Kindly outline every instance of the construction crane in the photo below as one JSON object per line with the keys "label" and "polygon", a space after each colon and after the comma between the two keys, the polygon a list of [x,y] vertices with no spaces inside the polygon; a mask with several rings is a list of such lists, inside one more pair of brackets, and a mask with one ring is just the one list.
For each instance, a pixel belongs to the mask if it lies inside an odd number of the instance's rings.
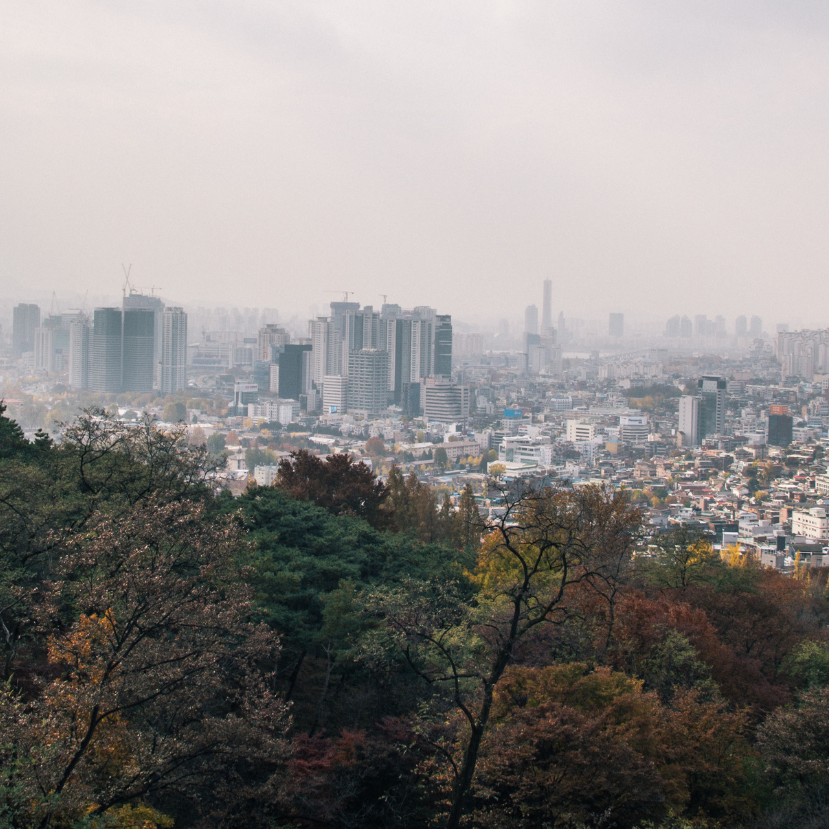
{"label": "construction crane", "polygon": [[123,289],[123,294],[126,298],[128,288],[131,295],[132,291],[132,286],[130,280],[131,264],[127,267],[122,262],[122,270],[124,271],[125,279],[125,283]]}
{"label": "construction crane", "polygon": [[380,294],[380,296],[382,296],[384,305],[387,304],[387,295],[385,294]]}
{"label": "construction crane", "polygon": [[348,297],[356,292],[352,291],[334,290],[328,290],[324,292],[331,293],[342,293],[344,296],[344,302],[349,302]]}

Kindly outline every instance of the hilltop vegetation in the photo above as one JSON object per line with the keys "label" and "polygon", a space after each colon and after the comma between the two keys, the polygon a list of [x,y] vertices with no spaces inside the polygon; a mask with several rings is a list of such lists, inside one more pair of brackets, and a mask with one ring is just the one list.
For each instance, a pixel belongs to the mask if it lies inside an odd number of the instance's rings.
{"label": "hilltop vegetation", "polygon": [[12,827],[438,827],[778,827],[817,827],[829,824],[829,654],[825,576],[788,578],[733,556],[724,562],[701,537],[680,528],[644,546],[642,516],[626,494],[595,488],[502,491],[503,516],[484,526],[468,489],[456,509],[423,484],[394,470],[386,484],[341,454],[323,461],[304,452],[282,462],[275,487],[251,487],[238,500],[212,490],[208,447],[190,447],[179,432],[160,433],[148,422],[126,427],[92,411],[66,430],[59,446],[42,433],[31,443],[0,408],[0,825]]}

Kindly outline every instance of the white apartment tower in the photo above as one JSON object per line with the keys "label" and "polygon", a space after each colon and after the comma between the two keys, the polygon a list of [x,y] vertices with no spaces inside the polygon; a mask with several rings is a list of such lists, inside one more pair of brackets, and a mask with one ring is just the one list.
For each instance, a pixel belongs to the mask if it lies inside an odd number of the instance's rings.
{"label": "white apartment tower", "polygon": [[162,325],[162,340],[160,370],[160,391],[165,394],[172,394],[183,390],[186,386],[187,340],[187,315],[181,307],[172,307],[164,309]]}

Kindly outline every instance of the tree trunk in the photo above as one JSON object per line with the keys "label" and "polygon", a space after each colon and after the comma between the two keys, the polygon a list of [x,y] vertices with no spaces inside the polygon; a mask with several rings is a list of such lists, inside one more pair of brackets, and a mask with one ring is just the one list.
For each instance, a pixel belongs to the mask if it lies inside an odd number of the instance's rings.
{"label": "tree trunk", "polygon": [[300,654],[289,679],[289,684],[286,692],[285,699],[286,702],[290,700],[299,674],[300,669],[306,655],[307,651],[303,649]]}
{"label": "tree trunk", "polygon": [[309,731],[308,737],[313,736],[317,729],[321,719],[323,706],[330,680],[333,664],[331,657],[331,647],[329,643],[326,653],[327,658],[326,663],[326,672],[322,690],[318,702],[313,723]]}
{"label": "tree trunk", "polygon": [[484,693],[484,697],[477,722],[473,725],[469,742],[464,753],[462,764],[453,788],[452,805],[445,829],[458,829],[464,810],[466,798],[472,783],[482,740],[488,721],[493,700],[494,684],[487,683]]}

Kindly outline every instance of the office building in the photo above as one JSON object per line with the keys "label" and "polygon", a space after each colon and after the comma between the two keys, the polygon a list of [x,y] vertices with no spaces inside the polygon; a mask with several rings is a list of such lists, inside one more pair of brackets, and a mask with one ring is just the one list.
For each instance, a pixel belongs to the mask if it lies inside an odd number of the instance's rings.
{"label": "office building", "polygon": [[446,423],[465,423],[469,415],[469,386],[448,382],[433,381],[429,380],[421,385],[421,400],[423,416],[427,421]]}
{"label": "office building", "polygon": [[822,507],[817,507],[806,510],[792,510],[792,534],[814,540],[829,540],[829,520],[826,509]]}
{"label": "office building", "polygon": [[434,375],[441,377],[451,377],[452,371],[452,324],[450,315],[437,315],[435,319],[434,338]]}
{"label": "office building", "polygon": [[771,405],[767,430],[767,444],[785,448],[791,444],[793,437],[793,418],[790,416],[788,406],[778,405]]}
{"label": "office building", "polygon": [[70,324],[69,367],[69,384],[71,388],[80,390],[89,388],[89,370],[91,331],[88,321],[84,318],[80,318]]}
{"label": "office building", "polygon": [[543,284],[543,300],[542,311],[541,336],[546,337],[550,336],[554,327],[552,321],[552,280],[546,279]]}
{"label": "office building", "polygon": [[745,315],[741,315],[736,318],[735,323],[735,336],[740,337],[746,337],[748,333],[748,323],[747,319]]}
{"label": "office building", "polygon": [[229,408],[229,413],[239,416],[247,415],[249,404],[254,404],[258,402],[258,386],[256,383],[238,382],[234,384],[234,395],[233,402]]}
{"label": "office building", "polygon": [[712,376],[703,376],[698,382],[700,402],[699,407],[699,437],[700,441],[706,437],[717,434],[723,434],[725,421],[726,389],[727,383],[723,378]]}
{"label": "office building", "polygon": [[35,329],[34,334],[34,370],[40,373],[54,373],[54,365],[53,332],[51,328],[41,326]]}
{"label": "office building", "polygon": [[624,313],[611,313],[609,316],[609,326],[608,330],[611,337],[620,338],[624,335]]}
{"label": "office building", "polygon": [[349,378],[338,375],[326,375],[323,379],[322,387],[323,399],[323,412],[326,414],[343,414],[347,413],[348,405],[348,390]]}
{"label": "office building", "polygon": [[349,352],[347,403],[349,413],[371,415],[384,411],[388,406],[388,367],[389,361],[387,352],[376,349],[363,349]]}
{"label": "office building", "polygon": [[[155,368],[161,360],[163,319],[164,304],[160,298],[141,294],[135,292],[131,292],[123,297],[122,305],[124,312],[136,310],[151,311],[153,315],[153,349],[152,362],[154,376],[156,373]],[[153,376],[154,388],[158,387]]]}
{"label": "office building", "polygon": [[700,426],[699,422],[700,410],[700,398],[693,395],[685,395],[680,398],[679,405],[678,433],[679,441],[683,447],[696,447],[700,445]]}
{"label": "office building", "polygon": [[122,387],[125,391],[150,393],[154,388],[155,312],[149,309],[131,308],[123,311],[122,376]]}
{"label": "office building", "polygon": [[649,421],[647,413],[642,415],[626,415],[620,416],[619,437],[621,443],[631,445],[647,443],[649,434]]}
{"label": "office building", "polygon": [[13,327],[12,331],[13,351],[14,356],[18,357],[26,352],[33,352],[35,348],[35,331],[40,325],[40,311],[39,306],[32,304],[19,304],[13,310]]}
{"label": "office building", "polygon": [[575,443],[592,441],[595,437],[595,424],[572,420],[568,420],[566,424],[566,439],[571,442]]}
{"label": "office building", "polygon": [[89,363],[89,389],[99,393],[112,393],[121,391],[122,383],[122,310],[116,307],[98,308],[94,310]]}
{"label": "office building", "polygon": [[280,398],[299,400],[300,395],[306,394],[310,387],[308,374],[309,368],[309,360],[313,347],[310,343],[294,344],[289,343],[280,347],[278,355],[278,394]]}
{"label": "office building", "polygon": [[162,318],[162,326],[160,376],[159,388],[163,394],[174,394],[184,389],[187,384],[186,374],[187,362],[187,315],[181,307],[171,307],[164,310]]}
{"label": "office building", "polygon": [[326,317],[319,317],[314,320],[309,321],[309,337],[312,348],[311,373],[311,381],[319,391],[323,388],[324,377],[329,374],[328,369],[329,341],[329,334],[333,332],[333,328]]}
{"label": "office building", "polygon": [[538,316],[538,309],[536,305],[532,304],[527,307],[525,311],[525,315],[524,334],[538,335],[539,331],[538,330],[539,321]]}

